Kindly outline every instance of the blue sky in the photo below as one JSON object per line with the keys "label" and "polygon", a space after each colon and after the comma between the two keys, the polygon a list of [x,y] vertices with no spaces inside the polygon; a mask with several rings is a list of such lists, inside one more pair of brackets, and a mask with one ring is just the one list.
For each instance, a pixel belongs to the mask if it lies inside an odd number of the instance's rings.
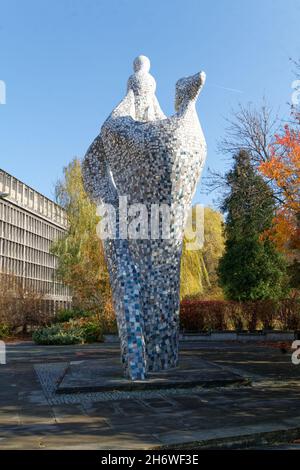
{"label": "blue sky", "polygon": [[[132,71],[132,61],[139,53],[149,56],[152,64],[151,71],[157,82],[157,95],[165,114],[174,113],[174,100],[175,82],[182,77],[204,69],[207,74],[207,81],[198,102],[198,111],[208,145],[207,168],[224,169],[224,161],[216,151],[216,142],[224,133],[225,123],[224,119],[238,103],[259,103],[264,94],[283,118],[288,115],[288,103],[291,99],[291,84],[294,78],[290,58],[300,58],[299,26],[300,22],[300,0],[101,0],[0,0],[0,79],[5,81],[7,89],[7,103],[0,106],[0,167],[52,198],[55,181],[61,176],[63,167],[75,156],[83,157],[88,146],[99,131],[101,124],[125,93],[127,79]],[[198,187],[194,201],[212,205],[214,197],[203,195]]]}

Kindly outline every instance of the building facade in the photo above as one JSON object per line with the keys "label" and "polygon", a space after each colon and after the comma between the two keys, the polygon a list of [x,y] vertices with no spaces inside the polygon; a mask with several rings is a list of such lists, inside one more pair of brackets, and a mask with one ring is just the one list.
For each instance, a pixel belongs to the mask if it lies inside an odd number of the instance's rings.
{"label": "building facade", "polygon": [[67,220],[65,212],[60,206],[6,172],[0,169],[0,272],[10,273],[22,279],[23,287],[29,286],[37,292],[42,293],[45,300],[45,307],[50,311],[68,307],[71,302],[71,294],[70,289],[56,279],[57,258],[50,253],[50,247],[53,241],[63,236],[67,227]]}

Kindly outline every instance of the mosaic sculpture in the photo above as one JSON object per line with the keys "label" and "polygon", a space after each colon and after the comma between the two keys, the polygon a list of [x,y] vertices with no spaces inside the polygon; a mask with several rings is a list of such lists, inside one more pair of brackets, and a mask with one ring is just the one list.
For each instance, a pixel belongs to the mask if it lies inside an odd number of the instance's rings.
{"label": "mosaic sculpture", "polygon": [[[114,235],[103,241],[110,277],[121,345],[121,355],[126,375],[133,380],[143,380],[148,372],[165,370],[176,367],[178,362],[179,318],[179,283],[183,233],[187,215],[206,158],[206,144],[196,112],[195,104],[206,78],[203,72],[179,80],[176,85],[175,114],[169,118],[164,115],[155,96],[156,83],[150,72],[150,60],[143,55],[134,60],[134,74],[129,77],[126,96],[114,110],[102,126],[100,133],[89,147],[83,163],[83,174],[85,187],[91,199],[100,207],[108,204],[113,207],[116,218],[116,230]],[[128,203],[151,215],[154,207],[158,211],[159,231],[154,237],[150,225],[137,229],[138,236],[128,236],[121,227],[123,214],[119,200],[126,195]],[[162,208],[169,208],[168,219],[170,228],[167,236],[161,233],[164,221]]]}

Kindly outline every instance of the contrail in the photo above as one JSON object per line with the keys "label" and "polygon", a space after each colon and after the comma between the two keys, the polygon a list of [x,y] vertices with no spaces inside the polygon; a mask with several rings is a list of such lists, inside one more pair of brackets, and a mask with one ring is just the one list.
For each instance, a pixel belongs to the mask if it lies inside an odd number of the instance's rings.
{"label": "contrail", "polygon": [[243,91],[238,89],[226,87],[214,84],[209,84],[211,85],[207,85],[210,86],[215,87],[225,90],[241,94],[244,93]]}

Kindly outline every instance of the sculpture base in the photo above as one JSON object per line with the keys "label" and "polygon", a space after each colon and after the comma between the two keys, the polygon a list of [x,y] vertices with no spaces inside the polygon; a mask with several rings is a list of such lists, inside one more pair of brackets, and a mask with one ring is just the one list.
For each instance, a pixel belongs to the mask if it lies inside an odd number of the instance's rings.
{"label": "sculpture base", "polygon": [[139,380],[133,381],[123,376],[123,371],[120,363],[120,359],[116,357],[108,357],[104,359],[75,361],[70,363],[67,368],[57,387],[56,392],[60,394],[67,393],[92,392],[103,391],[125,391],[176,388],[185,388],[197,386],[208,387],[218,387],[236,384],[246,384],[247,380],[240,376],[224,369],[218,365],[202,359],[194,355],[183,355],[180,359],[179,367],[159,372],[151,372],[145,380]]}

